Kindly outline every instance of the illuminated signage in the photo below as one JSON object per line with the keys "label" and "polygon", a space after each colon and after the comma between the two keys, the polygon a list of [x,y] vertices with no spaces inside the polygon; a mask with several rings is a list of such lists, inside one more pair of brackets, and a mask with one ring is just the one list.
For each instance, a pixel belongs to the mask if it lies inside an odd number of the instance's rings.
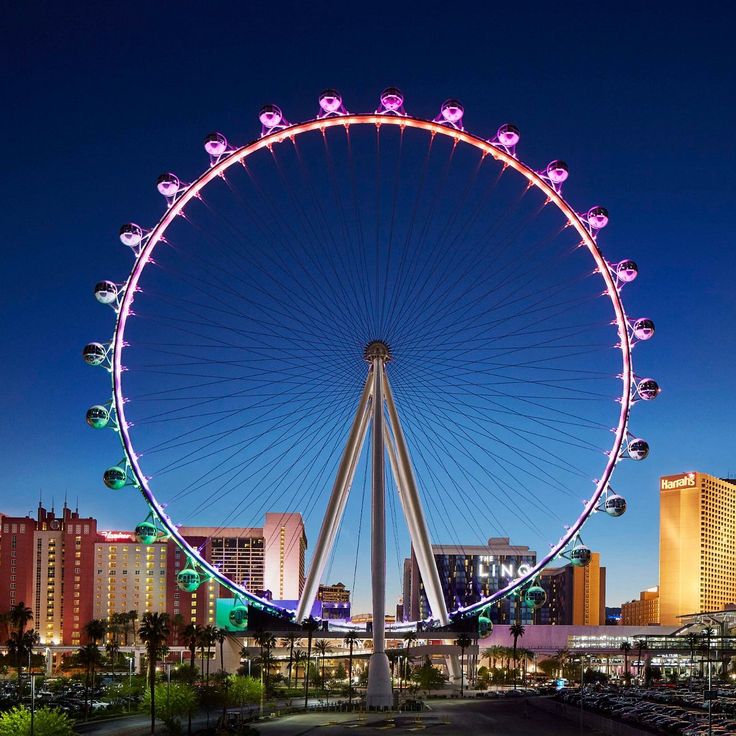
{"label": "illuminated signage", "polygon": [[531,571],[532,566],[526,563],[522,563],[517,567],[514,561],[504,562],[498,562],[494,560],[493,556],[484,556],[479,558],[478,573],[478,577],[483,578],[499,578],[514,579],[518,576],[523,576]]}
{"label": "illuminated signage", "polygon": [[134,536],[131,532],[117,531],[99,531],[100,535],[105,539],[103,540],[107,542],[120,541],[128,541],[126,542],[134,541]]}
{"label": "illuminated signage", "polygon": [[681,476],[677,476],[668,478],[661,478],[661,490],[668,490],[684,488],[695,487],[696,483],[696,477],[694,471]]}

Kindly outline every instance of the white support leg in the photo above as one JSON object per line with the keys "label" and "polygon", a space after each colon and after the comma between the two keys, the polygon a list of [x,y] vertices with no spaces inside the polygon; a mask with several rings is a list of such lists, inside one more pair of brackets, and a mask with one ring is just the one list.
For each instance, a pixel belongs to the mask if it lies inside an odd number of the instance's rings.
{"label": "white support leg", "polygon": [[391,707],[393,700],[390,666],[385,651],[385,575],[386,567],[385,530],[384,415],[383,388],[384,384],[384,360],[376,356],[372,362],[373,393],[372,416],[372,508],[371,531],[372,595],[373,653],[370,658],[366,694],[366,705],[370,708],[384,708]]}
{"label": "white support leg", "polygon": [[318,591],[319,584],[334,543],[343,514],[359,457],[364,443],[369,416],[368,405],[373,389],[372,376],[368,376],[340,463],[315,548],[314,554],[297,609],[296,619],[299,623],[309,616]]}
{"label": "white support leg", "polygon": [[422,508],[407,446],[387,377],[384,375],[385,398],[389,420],[396,444],[396,451],[399,476],[396,483],[403,492],[402,503],[424,587],[433,617],[446,626],[450,621],[431,545],[428,529]]}

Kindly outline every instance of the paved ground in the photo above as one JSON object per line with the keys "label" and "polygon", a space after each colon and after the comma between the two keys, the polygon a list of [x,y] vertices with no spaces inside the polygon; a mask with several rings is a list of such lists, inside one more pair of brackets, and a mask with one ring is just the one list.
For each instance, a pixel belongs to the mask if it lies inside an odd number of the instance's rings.
{"label": "paved ground", "polygon": [[[376,736],[389,732],[397,734],[420,734],[450,736],[580,736],[579,724],[561,717],[555,718],[530,706],[526,706],[524,699],[499,700],[430,701],[430,710],[420,713],[393,714],[389,715],[369,714],[358,717],[354,714],[298,714],[270,722],[262,722],[255,725],[263,736],[317,736],[323,734],[327,736]],[[586,728],[584,736],[594,736],[594,732]]]}

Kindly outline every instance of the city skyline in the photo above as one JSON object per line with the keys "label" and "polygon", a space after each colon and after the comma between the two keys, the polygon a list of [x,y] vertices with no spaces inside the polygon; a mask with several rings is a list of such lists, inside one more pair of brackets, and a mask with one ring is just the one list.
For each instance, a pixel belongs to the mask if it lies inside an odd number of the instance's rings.
{"label": "city skyline", "polygon": [[[152,184],[157,174],[192,154],[211,128],[254,135],[257,107],[270,100],[296,111],[310,110],[321,88],[333,85],[365,107],[388,84],[399,84],[417,107],[431,109],[451,95],[462,99],[470,116],[488,129],[510,118],[522,127],[525,146],[534,160],[559,154],[571,164],[571,198],[576,202],[602,202],[610,209],[613,252],[636,259],[641,275],[632,294],[632,313],[654,317],[658,332],[642,356],[642,370],[658,379],[664,390],[656,405],[636,414],[633,429],[652,444],[648,461],[620,469],[613,485],[629,502],[628,514],[612,524],[597,524],[585,539],[608,566],[608,601],[623,602],[657,583],[657,539],[651,525],[658,512],[658,477],[692,470],[732,476],[732,380],[734,303],[729,275],[736,264],[726,217],[733,194],[727,161],[732,150],[726,117],[713,106],[733,75],[709,49],[722,30],[694,18],[696,44],[683,51],[679,41],[677,10],[665,19],[645,8],[632,13],[633,23],[587,8],[561,33],[552,69],[548,64],[546,10],[520,17],[529,38],[524,60],[503,37],[486,53],[483,34],[468,32],[451,60],[427,53],[435,39],[407,33],[395,58],[374,58],[370,71],[357,64],[338,69],[329,53],[307,54],[324,23],[337,24],[341,36],[334,44],[358,44],[357,58],[367,55],[381,33],[375,18],[362,17],[360,33],[346,16],[315,13],[306,20],[303,35],[284,28],[279,63],[265,63],[271,19],[256,19],[247,44],[239,43],[237,22],[224,32],[220,61],[182,58],[183,73],[169,83],[168,68],[151,51],[118,47],[116,26],[127,22],[111,10],[96,9],[69,34],[55,35],[53,9],[42,19],[24,19],[27,10],[13,9],[34,33],[34,57],[11,41],[18,73],[7,81],[9,97],[22,103],[10,115],[10,126],[45,144],[48,154],[29,165],[23,146],[9,151],[10,174],[17,187],[10,197],[19,218],[12,228],[2,288],[10,308],[2,346],[5,371],[0,438],[7,454],[2,511],[20,515],[33,510],[40,491],[59,506],[65,494],[107,528],[134,527],[145,515],[144,505],[105,490],[100,472],[113,460],[84,425],[83,412],[101,396],[78,354],[84,342],[109,334],[109,317],[94,304],[90,289],[97,280],[125,270],[128,255],[115,245],[117,225],[133,217],[150,220],[159,204]],[[178,19],[168,28],[156,10],[148,10],[146,21],[162,33],[162,48],[213,43]],[[573,45],[591,60],[589,71],[571,67]],[[39,181],[52,182],[61,170],[66,184],[40,191]],[[63,52],[69,71],[55,69],[51,61]],[[409,18],[398,10],[394,22],[407,29]],[[423,71],[413,68],[416,55],[429,59]],[[64,110],[50,126],[45,109]],[[129,98],[144,114],[126,113]],[[296,78],[292,62],[307,58]],[[660,31],[655,39],[645,30],[654,22]],[[663,79],[656,71],[664,61],[669,72]],[[594,106],[589,74],[597,80]],[[534,548],[538,539],[513,539]],[[245,65],[256,72],[240,82]],[[595,25],[596,39],[587,38],[586,28]],[[648,75],[660,80],[655,89],[645,81]],[[107,192],[99,181],[115,183]]]}

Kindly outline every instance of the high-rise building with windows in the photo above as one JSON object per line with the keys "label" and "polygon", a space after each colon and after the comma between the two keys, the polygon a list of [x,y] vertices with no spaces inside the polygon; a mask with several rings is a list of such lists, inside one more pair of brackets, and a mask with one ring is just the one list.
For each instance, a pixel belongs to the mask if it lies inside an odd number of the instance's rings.
{"label": "high-rise building with windows", "polygon": [[736,503],[736,479],[722,479],[702,472],[690,472],[678,475],[660,477],[660,579],[659,594],[660,624],[673,625],[679,623],[679,616],[700,612],[721,610],[728,604],[736,602]]}
{"label": "high-rise building with windows", "polygon": [[[177,574],[188,565],[187,556],[171,540],[162,540],[149,545],[140,544],[132,531],[98,531],[95,518],[82,516],[65,505],[59,517],[39,504],[36,518],[0,516],[0,610],[8,610],[22,601],[33,613],[32,627],[38,631],[42,642],[78,646],[85,643],[84,625],[94,618],[108,619],[112,614],[136,611],[140,619],[146,611],[167,611],[174,621],[182,623],[215,624],[216,598],[232,596],[216,582],[207,579],[193,594],[182,591],[177,587]],[[220,569],[226,576],[258,594],[274,598],[282,594],[293,600],[298,598],[304,586],[304,558],[307,542],[300,514],[267,514],[265,528],[231,528],[185,527],[179,529],[190,544],[200,550],[205,559]]]}
{"label": "high-rise building with windows", "polygon": [[606,568],[600,565],[600,553],[592,552],[590,564],[584,567],[577,567],[570,564],[560,568],[546,568],[539,577],[539,585],[544,588],[547,595],[547,601],[534,615],[534,622],[538,624],[592,626],[605,625],[606,621],[605,603],[606,599]]}
{"label": "high-rise building with windows", "polygon": [[305,583],[305,558],[307,546],[307,540],[302,516],[298,513],[274,513],[266,513],[263,531],[265,554],[265,588],[270,591],[274,600],[299,600]]}
{"label": "high-rise building with windows", "polygon": [[140,619],[146,611],[167,611],[167,558],[169,545],[164,541],[148,545],[140,544],[131,531],[101,531],[94,546],[95,564],[93,618],[108,619],[113,614],[137,611]]}
{"label": "high-rise building with windows", "polygon": [[60,516],[39,504],[36,517],[3,517],[0,539],[0,610],[6,610],[22,601],[33,613],[32,627],[38,632],[42,642],[68,643],[76,646],[82,643],[84,626],[93,616],[90,582],[93,578],[93,550],[97,535],[97,522],[94,518],[84,517],[64,505]]}
{"label": "high-rise building with windows", "polygon": [[[433,545],[432,547],[447,608],[452,610],[475,603],[505,587],[512,580],[536,564],[536,552],[523,545],[512,545],[509,538],[490,538],[487,545]],[[427,618],[430,614],[430,609],[413,549],[412,555],[405,563],[403,600],[403,609],[405,620],[417,620]],[[493,605],[490,611],[492,622],[532,624],[532,611],[526,606],[519,605],[516,599],[508,597]]]}

